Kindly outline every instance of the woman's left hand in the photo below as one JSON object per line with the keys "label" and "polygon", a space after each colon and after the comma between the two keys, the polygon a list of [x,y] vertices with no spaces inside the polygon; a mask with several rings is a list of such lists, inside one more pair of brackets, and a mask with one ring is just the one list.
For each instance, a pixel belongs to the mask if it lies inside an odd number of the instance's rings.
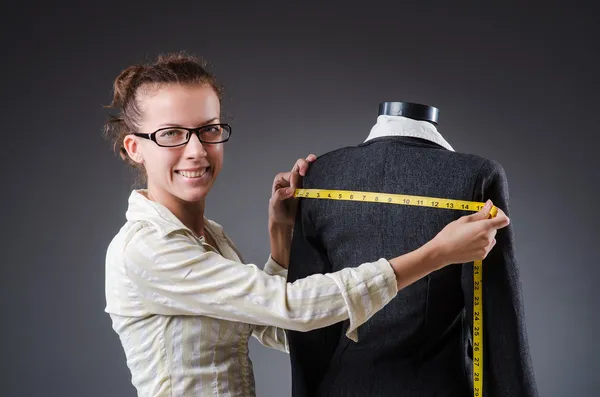
{"label": "woman's left hand", "polygon": [[298,199],[293,198],[296,188],[300,188],[301,177],[305,176],[309,166],[317,158],[314,154],[310,154],[306,159],[298,159],[290,172],[281,173],[277,174],[274,180],[272,188],[272,195],[269,201],[269,224],[279,226],[292,227],[294,223]]}

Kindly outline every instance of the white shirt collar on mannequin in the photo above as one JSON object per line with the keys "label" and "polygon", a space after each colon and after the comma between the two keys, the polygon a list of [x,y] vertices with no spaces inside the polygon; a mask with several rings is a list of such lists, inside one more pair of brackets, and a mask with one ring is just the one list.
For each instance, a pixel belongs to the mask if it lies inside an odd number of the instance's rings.
{"label": "white shirt collar on mannequin", "polygon": [[377,122],[372,128],[369,135],[365,141],[379,137],[388,136],[403,136],[421,138],[435,143],[451,151],[455,151],[452,147],[442,136],[434,125],[426,121],[416,120],[401,116],[378,115]]}

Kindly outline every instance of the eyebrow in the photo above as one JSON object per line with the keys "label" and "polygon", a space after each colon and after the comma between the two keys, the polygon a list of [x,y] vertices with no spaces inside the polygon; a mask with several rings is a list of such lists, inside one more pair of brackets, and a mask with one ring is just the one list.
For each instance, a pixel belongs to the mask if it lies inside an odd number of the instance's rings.
{"label": "eyebrow", "polygon": [[[162,124],[158,127],[159,129],[163,128],[172,127],[181,127],[181,125],[180,124],[172,123],[165,123],[167,124]],[[215,121],[219,120],[219,117],[215,117],[202,123],[201,126],[202,126],[214,123]]]}

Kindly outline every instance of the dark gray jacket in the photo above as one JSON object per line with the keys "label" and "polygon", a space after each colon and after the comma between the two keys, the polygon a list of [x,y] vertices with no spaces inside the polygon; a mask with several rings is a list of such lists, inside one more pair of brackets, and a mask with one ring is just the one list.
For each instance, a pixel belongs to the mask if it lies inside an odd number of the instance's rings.
{"label": "dark gray jacket", "polygon": [[[472,397],[472,339],[473,265],[469,263],[448,266],[402,290],[389,304],[358,329],[359,342],[355,343],[344,336],[347,322],[310,332],[289,332],[293,396],[375,396],[386,397],[433,396]],[[475,201],[491,200],[509,215],[507,180],[503,169],[497,162],[474,155],[453,152],[422,139],[387,135],[356,146],[339,149],[321,156],[311,166],[302,187],[396,193]],[[288,278],[290,282],[317,273],[332,272],[383,257],[388,259],[416,249],[430,240],[450,221],[474,212],[398,205],[310,199],[301,199],[294,232]],[[511,225],[498,231],[497,243],[484,262],[483,270],[484,372],[484,397],[534,397],[537,393],[527,340],[520,282]]]}

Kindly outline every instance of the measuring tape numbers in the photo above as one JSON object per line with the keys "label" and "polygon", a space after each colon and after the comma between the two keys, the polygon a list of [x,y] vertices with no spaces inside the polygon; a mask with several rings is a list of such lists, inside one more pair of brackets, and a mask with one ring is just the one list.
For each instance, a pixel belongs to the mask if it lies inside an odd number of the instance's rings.
{"label": "measuring tape numbers", "polygon": [[[351,201],[406,205],[478,212],[484,207],[485,203],[479,202],[420,196],[360,191],[316,189],[308,189],[300,188],[295,191],[294,197],[299,198],[325,199]],[[482,292],[483,286],[482,275],[483,269],[482,260],[474,261],[473,273],[474,283],[473,318],[473,368],[474,396],[479,397],[483,396],[483,305]],[[490,211],[490,217],[496,217],[498,210],[494,205]]]}

